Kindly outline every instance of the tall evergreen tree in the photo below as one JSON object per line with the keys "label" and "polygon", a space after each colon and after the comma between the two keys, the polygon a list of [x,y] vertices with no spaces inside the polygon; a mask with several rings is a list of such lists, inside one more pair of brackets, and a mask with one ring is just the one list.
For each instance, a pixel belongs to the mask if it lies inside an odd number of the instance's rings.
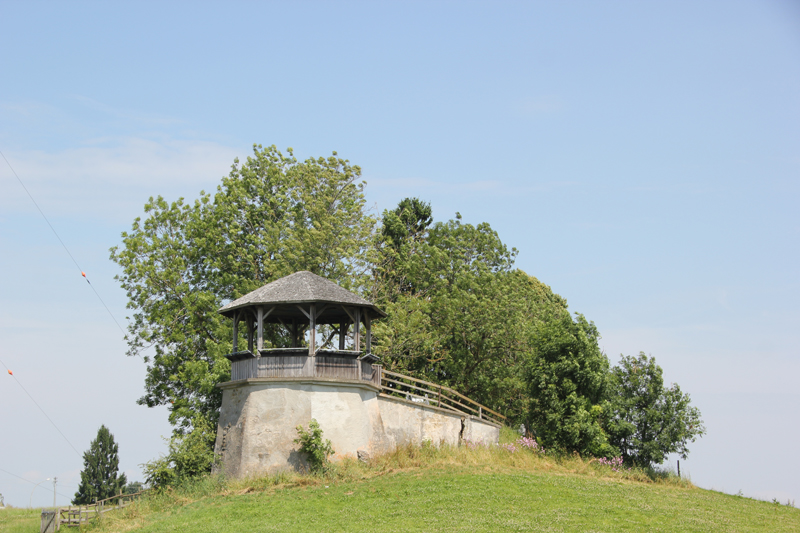
{"label": "tall evergreen tree", "polygon": [[84,454],[84,467],[81,473],[81,482],[73,500],[74,504],[80,505],[93,503],[98,500],[102,500],[120,493],[127,482],[125,474],[118,474],[119,459],[118,454],[118,446],[113,436],[105,426],[101,425],[95,439],[91,442],[90,447]]}

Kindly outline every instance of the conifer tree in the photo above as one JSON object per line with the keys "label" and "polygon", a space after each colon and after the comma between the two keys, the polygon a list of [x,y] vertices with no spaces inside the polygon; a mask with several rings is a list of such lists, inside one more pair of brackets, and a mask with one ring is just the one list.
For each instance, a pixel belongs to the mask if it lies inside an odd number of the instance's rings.
{"label": "conifer tree", "polygon": [[113,436],[105,426],[101,425],[95,439],[91,442],[90,447],[83,455],[84,461],[84,467],[81,473],[81,482],[73,500],[75,505],[88,504],[111,497],[120,493],[127,482],[125,474],[118,474],[119,459],[118,454],[118,446]]}

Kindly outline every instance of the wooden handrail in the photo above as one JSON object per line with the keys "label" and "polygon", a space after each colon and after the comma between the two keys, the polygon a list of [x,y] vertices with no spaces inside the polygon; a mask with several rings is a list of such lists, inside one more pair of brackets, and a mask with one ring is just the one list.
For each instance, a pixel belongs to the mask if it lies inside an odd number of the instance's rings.
{"label": "wooden handrail", "polygon": [[388,374],[403,379],[407,379],[435,387],[438,389],[452,393],[461,398],[471,403],[473,403],[482,409],[504,420],[507,418],[496,411],[494,411],[470,398],[468,398],[459,392],[452,389],[444,385],[439,385],[421,379],[408,376],[387,370],[383,370],[383,374]]}
{"label": "wooden handrail", "polygon": [[[459,406],[467,410],[478,414],[479,417],[483,417],[485,412],[495,416],[489,419],[496,417],[501,420],[506,420],[506,417],[494,411],[467,397],[448,387],[429,382],[413,377],[382,369],[382,385],[382,389],[391,392],[400,393],[404,392],[389,386],[384,386],[383,382],[393,383],[403,387],[411,388],[420,391],[434,394],[435,398],[428,398],[429,401],[432,400],[446,401]],[[390,376],[404,380],[408,380],[415,383],[426,385],[433,388],[433,390],[424,388],[419,386],[389,378],[383,376]],[[445,393],[452,394],[477,406],[477,409],[471,406],[464,404],[453,398],[449,397]],[[450,405],[444,405],[448,409],[465,414],[469,414],[458,409]],[[422,397],[411,392],[407,393],[421,398]]]}
{"label": "wooden handrail", "polygon": [[[440,391],[426,389],[409,384],[387,378],[384,378],[383,381],[395,383],[404,387],[413,388],[417,390],[434,394],[435,399],[445,400],[478,414],[480,414],[480,410],[461,403],[454,399],[441,395]],[[412,393],[408,393],[421,398],[423,397]],[[389,386],[388,390],[397,391]],[[426,399],[431,400],[431,397]]]}
{"label": "wooden handrail", "polygon": [[104,503],[111,500],[122,498],[139,496],[151,489],[147,489],[134,493],[124,493],[112,496],[108,498],[101,500],[96,501],[95,503]]}
{"label": "wooden handrail", "polygon": [[[384,370],[384,373],[390,374],[405,379],[409,379],[432,386],[455,395],[478,406],[479,407],[501,418],[505,419],[504,416],[467,397],[456,391],[446,386],[436,384],[412,377]],[[471,409],[477,412],[477,409]]]}

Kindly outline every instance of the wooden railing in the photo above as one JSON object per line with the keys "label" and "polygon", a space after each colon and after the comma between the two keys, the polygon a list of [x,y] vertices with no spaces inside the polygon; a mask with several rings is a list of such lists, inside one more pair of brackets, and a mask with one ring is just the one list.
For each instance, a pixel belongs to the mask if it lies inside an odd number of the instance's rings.
{"label": "wooden railing", "polygon": [[355,381],[366,381],[380,389],[380,366],[353,357],[349,357],[325,354],[312,357],[305,355],[286,355],[255,357],[234,361],[231,365],[231,381],[236,381],[254,378],[314,378]]}
{"label": "wooden railing", "polygon": [[101,516],[106,512],[126,507],[134,500],[147,491],[140,491],[140,492],[129,494],[122,494],[98,501],[90,505],[84,505],[64,507],[60,507],[55,509],[42,511],[40,533],[47,533],[55,531],[59,531],[62,525],[69,527],[80,527],[82,523],[87,522],[92,519]]}
{"label": "wooden railing", "polygon": [[484,406],[448,387],[382,369],[381,388],[383,393],[404,399],[416,403],[421,403],[434,406],[461,414],[476,416],[481,419],[485,419],[491,422],[502,425],[506,417]]}
{"label": "wooden railing", "polygon": [[295,379],[299,378],[362,381],[368,382],[385,393],[402,398],[415,403],[423,403],[449,410],[456,413],[474,416],[499,424],[503,423],[505,417],[448,387],[382,369],[379,365],[360,360],[353,356],[341,356],[334,353],[318,354],[314,357],[302,354],[291,353],[284,355],[266,355],[258,358],[249,353],[235,359],[231,362],[231,381],[236,381],[255,378],[284,378]]}

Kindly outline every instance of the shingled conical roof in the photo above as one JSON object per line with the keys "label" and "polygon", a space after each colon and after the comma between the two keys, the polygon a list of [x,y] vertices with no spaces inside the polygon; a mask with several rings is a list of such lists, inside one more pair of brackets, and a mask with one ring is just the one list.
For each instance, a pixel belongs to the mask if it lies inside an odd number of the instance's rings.
{"label": "shingled conical roof", "polygon": [[326,279],[307,271],[300,271],[269,283],[233,301],[221,308],[219,312],[226,316],[232,316],[237,309],[261,305],[276,307],[275,319],[285,313],[278,312],[280,308],[291,308],[298,304],[316,303],[329,304],[336,306],[360,307],[372,310],[374,317],[385,317],[385,313],[370,302]]}

